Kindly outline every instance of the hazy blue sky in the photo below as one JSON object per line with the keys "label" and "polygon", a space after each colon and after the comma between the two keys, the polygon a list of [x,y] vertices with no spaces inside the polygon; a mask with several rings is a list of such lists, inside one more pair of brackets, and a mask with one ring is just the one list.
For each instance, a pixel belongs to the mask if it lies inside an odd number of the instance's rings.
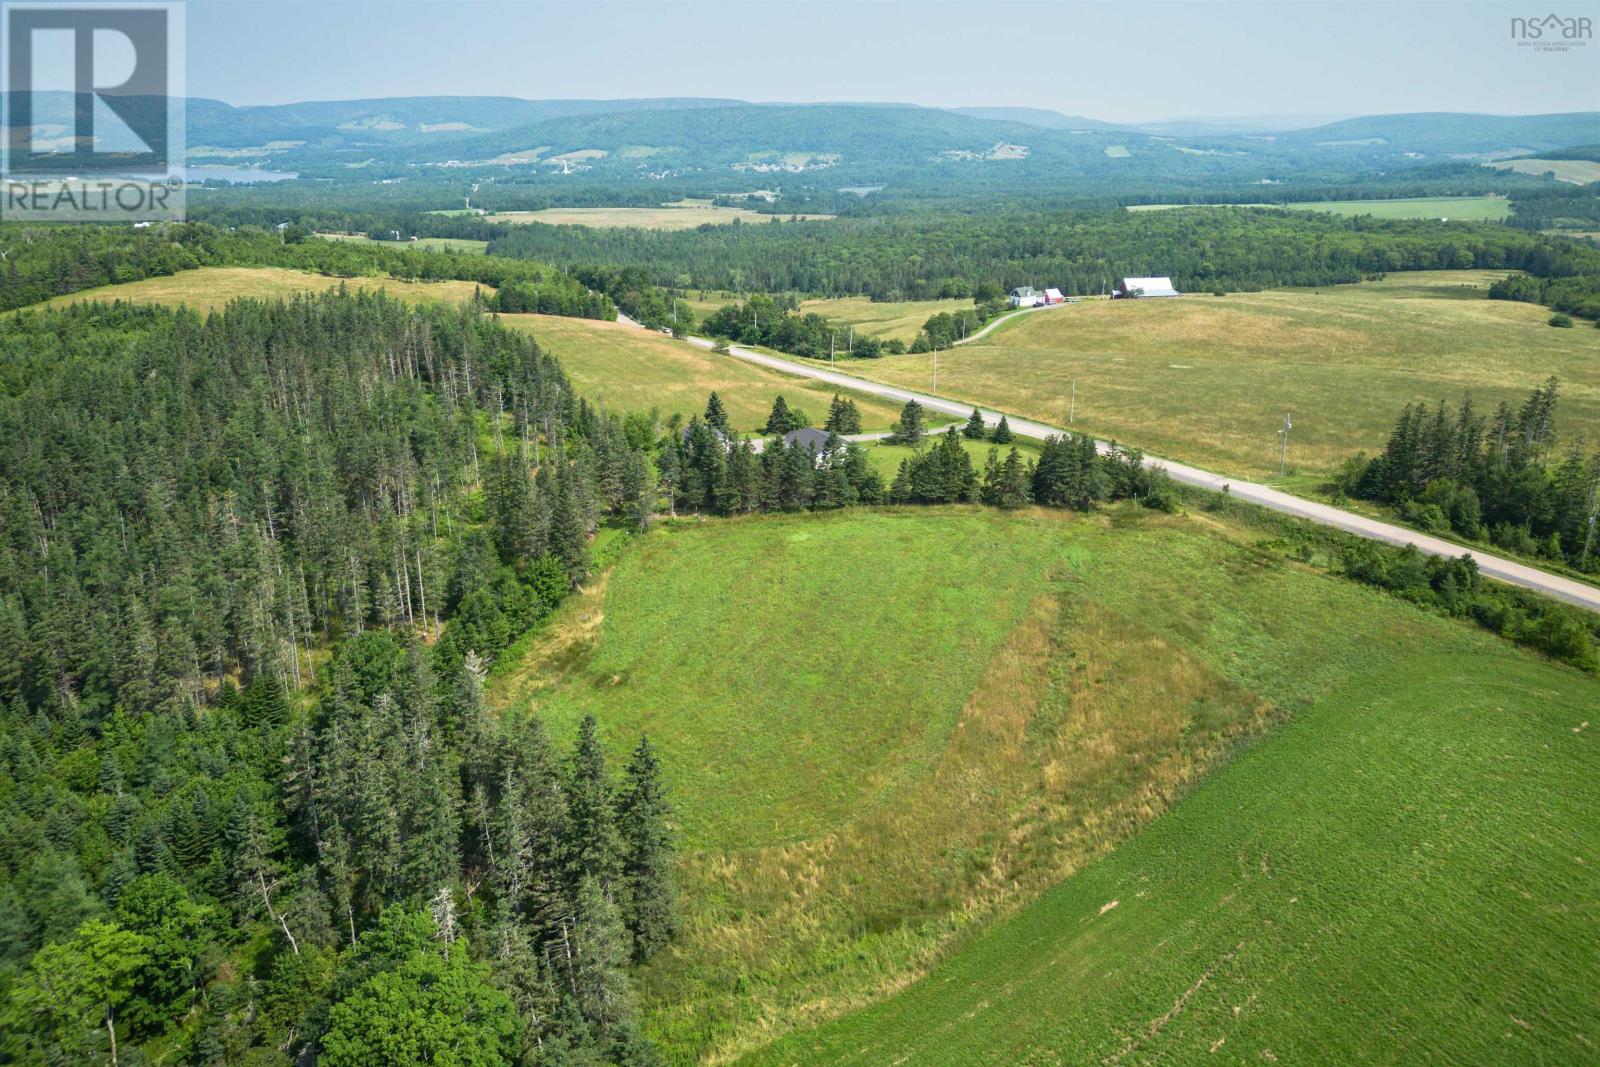
{"label": "hazy blue sky", "polygon": [[404,95],[504,95],[528,98],[714,96],[766,101],[893,100],[938,106],[1023,104],[1113,120],[1151,120],[1178,116],[1467,110],[1514,113],[1600,109],[1600,39],[1565,54],[1539,54],[1512,44],[1508,21],[1513,14],[1587,15],[1600,28],[1600,4],[1537,0],[1514,6],[1501,3],[1271,2],[1078,3],[808,2],[652,0],[648,2],[437,2],[433,0],[189,0],[189,93],[243,103]]}

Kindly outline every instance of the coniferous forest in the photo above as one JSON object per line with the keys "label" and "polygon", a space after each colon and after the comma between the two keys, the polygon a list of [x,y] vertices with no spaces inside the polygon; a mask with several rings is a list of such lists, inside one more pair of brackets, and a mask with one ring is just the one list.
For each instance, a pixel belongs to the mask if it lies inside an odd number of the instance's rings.
{"label": "coniferous forest", "polygon": [[479,307],[414,309],[379,296],[338,293],[274,304],[241,302],[210,318],[156,308],[90,306],[14,316],[0,326],[0,713],[5,717],[0,765],[0,976],[10,995],[0,1025],[9,1062],[275,1063],[316,1051],[326,1064],[509,1060],[649,1062],[633,1026],[629,971],[673,932],[668,803],[648,740],[623,765],[608,765],[591,722],[570,750],[548,738],[537,718],[489,715],[482,686],[491,657],[553,608],[589,568],[589,535],[606,514],[632,515],[646,458],[615,421],[596,417],[533,342],[499,326]]}

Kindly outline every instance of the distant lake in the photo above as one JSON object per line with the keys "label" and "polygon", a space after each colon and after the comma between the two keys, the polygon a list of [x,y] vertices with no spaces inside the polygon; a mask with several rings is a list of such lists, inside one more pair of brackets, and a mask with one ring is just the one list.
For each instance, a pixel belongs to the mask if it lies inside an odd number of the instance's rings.
{"label": "distant lake", "polygon": [[852,194],[863,197],[886,188],[884,184],[878,184],[874,185],[862,185],[858,186],[842,187],[837,190],[839,192]]}
{"label": "distant lake", "polygon": [[225,181],[233,183],[252,183],[273,182],[298,178],[297,172],[274,171],[251,167],[198,165],[179,168],[185,180],[189,182],[214,181]]}

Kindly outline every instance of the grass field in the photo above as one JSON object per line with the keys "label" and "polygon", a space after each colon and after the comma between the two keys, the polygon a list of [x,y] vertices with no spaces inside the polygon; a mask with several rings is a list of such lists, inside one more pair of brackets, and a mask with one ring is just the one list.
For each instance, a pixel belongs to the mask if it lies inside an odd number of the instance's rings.
{"label": "grass field", "polygon": [[270,299],[285,298],[297,292],[331,290],[343,284],[352,289],[383,290],[400,299],[457,302],[469,300],[475,287],[490,295],[494,289],[465,281],[405,281],[393,279],[360,277],[344,279],[282,268],[206,267],[173,275],[90,289],[52,299],[45,306],[61,306],[84,301],[122,301],[188,306],[200,312],[219,310],[231,301],[239,298]]}
{"label": "grass field", "polygon": [[1464,196],[1459,197],[1403,198],[1396,199],[1306,202],[1292,203],[1285,205],[1292,210],[1318,211],[1344,216],[1367,215],[1387,219],[1448,219],[1454,221],[1498,221],[1511,216],[1511,201],[1504,197]]}
{"label": "grass field", "polygon": [[1098,516],[924,508],[670,524],[643,539],[492,687],[497,705],[535,705],[563,736],[589,711],[618,750],[647,730],[661,749],[682,826],[683,936],[643,973],[647,1028],[674,1062],[921,1063],[1193,1062],[1217,1047],[1229,1062],[1579,1062],[1600,1030],[1598,830],[1587,814],[1600,799],[1593,719],[1600,682],[1519,651],[1492,637],[1259,550],[1260,532],[1216,515],[1170,517],[1121,506]]}
{"label": "grass field", "polygon": [[973,310],[973,302],[969,299],[885,302],[874,302],[864,297],[807,300],[800,306],[803,312],[820,314],[843,325],[854,325],[857,331],[866,336],[884,339],[899,339],[908,345],[914,341],[927,319],[939,313]]}
{"label": "grass field", "polygon": [[975,938],[925,978],[878,1007],[776,1045],[754,1062],[961,1064],[1219,1062],[1593,1063],[1600,1015],[1600,941],[1593,930],[1600,901],[1600,835],[1585,814],[1600,797],[1592,720],[1600,684],[1475,633],[1371,597],[1185,534],[1140,531],[1124,539],[1118,552],[1095,553],[1084,592],[1293,714],[1292,719],[1107,858],[1070,878],[1014,918]]}
{"label": "grass field", "polygon": [[[714,206],[708,203],[686,203],[647,208],[641,207],[554,208],[535,211],[513,211],[499,212],[484,219],[489,222],[520,224],[578,225],[601,228],[624,227],[670,230],[689,229],[707,224],[720,225],[736,222],[764,224],[776,217],[787,219],[796,216],[763,214],[743,208]],[[800,219],[828,219],[832,215],[799,215]]]}
{"label": "grass field", "polygon": [[[1276,207],[1305,211],[1320,211],[1343,216],[1369,215],[1386,219],[1447,219],[1455,221],[1498,221],[1511,216],[1511,201],[1503,197],[1477,196],[1400,198],[1392,199],[1297,202],[1280,205],[1261,203],[1246,203],[1227,206],[1267,208]],[[1177,209],[1204,206],[1180,204],[1129,205],[1129,212]]]}
{"label": "grass field", "polygon": [[416,249],[426,251],[454,251],[468,254],[481,255],[485,253],[488,241],[429,237],[404,242],[376,241],[364,234],[316,233],[316,237],[327,240],[372,244],[396,250]]}
{"label": "grass field", "polygon": [[[834,390],[810,381],[773,372],[675,340],[657,333],[615,323],[548,316],[515,314],[500,316],[510,326],[532,331],[539,343],[557,356],[585,398],[613,410],[647,412],[656,408],[664,418],[678,413],[684,418],[703,412],[709,392],[717,390],[737,431],[754,433],[764,426],[775,397],[781,394],[819,425],[826,417]],[[898,406],[859,395],[854,398],[862,413],[864,430],[886,430],[898,417]]]}
{"label": "grass field", "polygon": [[1586,184],[1600,181],[1600,162],[1584,160],[1515,159],[1485,163],[1484,166],[1527,174],[1538,175],[1553,172],[1557,180],[1575,184]]}
{"label": "grass field", "polygon": [[[1504,399],[1515,404],[1552,373],[1563,380],[1558,426],[1566,437],[1600,435],[1600,330],[1551,330],[1543,307],[1485,298],[1496,271],[1403,273],[1360,285],[1149,301],[1089,301],[1051,314],[1019,316],[983,340],[940,354],[940,392],[1066,426],[1073,380],[1077,381],[1076,428],[1129,442],[1156,454],[1250,478],[1277,474],[1278,432],[1286,411],[1294,416],[1289,465],[1304,472],[1325,473],[1358,449],[1380,450],[1401,406],[1413,400],[1457,402],[1466,389],[1485,412]],[[904,386],[927,389],[931,356],[907,355],[851,363],[851,373]]]}

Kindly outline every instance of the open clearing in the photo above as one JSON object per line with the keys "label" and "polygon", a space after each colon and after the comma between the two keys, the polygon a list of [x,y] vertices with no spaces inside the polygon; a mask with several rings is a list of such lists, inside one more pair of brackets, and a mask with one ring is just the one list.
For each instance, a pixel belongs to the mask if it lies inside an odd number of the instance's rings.
{"label": "open clearing", "polygon": [[396,298],[460,303],[470,299],[475,288],[492,295],[493,288],[459,280],[415,281],[367,277],[340,278],[283,268],[263,267],[205,267],[172,275],[85,290],[52,299],[42,306],[54,307],[89,301],[148,303],[187,306],[201,312],[219,310],[234,299],[285,299],[297,292],[316,292],[347,285],[350,289],[383,290]]}
{"label": "open clearing", "polygon": [[[1278,432],[1285,412],[1293,414],[1290,468],[1325,474],[1358,449],[1380,450],[1403,404],[1414,401],[1457,403],[1465,390],[1486,413],[1502,400],[1518,405],[1529,390],[1554,373],[1563,381],[1558,425],[1566,438],[1600,433],[1600,329],[1550,329],[1547,308],[1486,298],[1487,285],[1504,272],[1455,271],[1402,274],[1358,285],[1147,301],[1089,301],[1050,313],[1018,316],[984,339],[938,355],[940,393],[1065,426],[1076,380],[1076,428],[1235,476],[1263,479],[1278,472]],[[907,387],[929,388],[932,356],[925,354],[852,361],[847,370],[856,375]]]}
{"label": "open clearing", "polygon": [[1524,159],[1515,159],[1489,162],[1482,165],[1493,168],[1508,170],[1526,174],[1537,175],[1553,172],[1556,180],[1576,184],[1585,184],[1600,181],[1600,162],[1583,160]]}
{"label": "open clearing", "polygon": [[1255,545],[1266,533],[1212,514],[1173,518],[1122,505],[1095,516],[957,508],[888,510],[668,524],[641,540],[493,682],[495,703],[535,705],[564,737],[591,711],[617,751],[647,731],[660,748],[682,824],[685,933],[643,973],[647,1029],[674,1063],[753,1056],[761,1062],[982,1063],[1197,1060],[1222,1039],[1232,1060],[1570,1062],[1586,1059],[1599,1021],[1599,832],[1587,814],[1600,799],[1600,754],[1589,731],[1600,682],[1354,584],[1285,562]]}
{"label": "open clearing", "polygon": [[1344,216],[1368,215],[1386,219],[1448,219],[1452,221],[1498,221],[1511,216],[1511,200],[1505,197],[1467,196],[1460,197],[1403,198],[1395,199],[1309,202],[1290,203],[1285,206],[1292,210],[1317,211]]}
{"label": "open clearing", "polygon": [[734,222],[764,224],[775,219],[830,219],[832,215],[780,215],[764,214],[743,208],[715,206],[707,202],[686,201],[657,207],[554,208],[535,211],[505,211],[484,217],[487,222],[521,224],[577,225],[600,228],[625,227],[670,230],[690,229],[703,225],[720,225]]}
{"label": "open clearing", "polygon": [[488,241],[463,239],[428,237],[399,242],[375,240],[364,234],[318,233],[314,237],[327,240],[371,244],[394,250],[404,251],[410,249],[426,251],[453,251],[467,254],[484,255]]}
{"label": "open clearing", "polygon": [[[1454,221],[1497,221],[1510,217],[1512,201],[1504,197],[1484,196],[1463,196],[1459,197],[1440,197],[1298,202],[1284,204],[1248,203],[1225,205],[1234,207],[1279,208],[1306,211],[1319,211],[1344,216],[1368,215],[1385,219],[1446,219]],[[1129,205],[1129,212],[1181,209],[1223,205],[1177,204]]]}
{"label": "open clearing", "polygon": [[[685,418],[703,412],[710,391],[718,391],[736,431],[755,433],[764,427],[775,397],[782,394],[791,407],[798,407],[818,426],[826,417],[834,391],[818,383],[773,372],[675,340],[659,333],[617,323],[541,315],[507,314],[499,317],[510,326],[531,331],[540,345],[557,356],[571,379],[586,398],[611,410],[648,412],[655,408],[664,418],[676,414]],[[898,408],[881,400],[856,395],[865,431],[887,429],[898,417]]]}

